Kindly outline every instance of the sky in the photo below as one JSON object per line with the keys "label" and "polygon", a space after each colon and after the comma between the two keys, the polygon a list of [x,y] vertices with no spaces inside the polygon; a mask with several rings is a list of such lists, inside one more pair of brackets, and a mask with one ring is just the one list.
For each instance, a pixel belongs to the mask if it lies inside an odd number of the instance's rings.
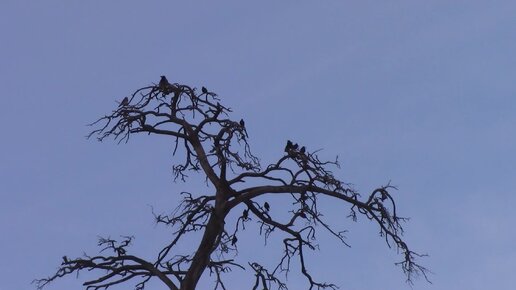
{"label": "sky", "polygon": [[[162,213],[175,207],[181,190],[209,191],[194,175],[187,183],[174,183],[171,169],[174,162],[172,140],[145,135],[133,137],[128,144],[87,140],[88,123],[111,111],[124,96],[143,86],[158,82],[163,73],[171,81],[214,90],[233,111],[234,120],[245,119],[253,151],[266,164],[281,156],[287,138],[307,146],[308,150],[322,149],[321,156],[330,160],[338,155],[342,166],[333,172],[364,194],[389,182],[399,189],[394,192],[400,214],[412,218],[405,226],[405,238],[413,250],[430,255],[419,261],[432,271],[430,284],[419,278],[411,288],[395,263],[401,258],[380,239],[377,228],[363,217],[356,224],[347,219],[347,206],[325,203],[328,218],[341,219],[351,248],[342,247],[331,237],[321,237],[321,249],[311,256],[313,275],[347,290],[395,289],[438,290],[514,289],[513,274],[516,267],[515,239],[516,137],[516,3],[512,1],[140,1],[45,1],[1,0],[0,5],[0,89],[2,135],[0,145],[0,253],[4,262],[0,264],[0,290],[36,289],[31,280],[52,274],[65,254],[71,257],[97,252],[97,236],[135,235],[134,252],[151,257],[171,236],[170,230],[153,224],[152,209]],[[278,252],[250,232],[240,247],[242,257],[258,253],[265,258]],[[227,280],[232,289],[250,289],[252,274],[236,270]],[[46,289],[82,289],[80,276],[61,279]],[[305,281],[289,275],[290,289],[306,289]],[[206,290],[213,277],[206,276],[201,285]],[[166,289],[155,283],[148,289]]]}

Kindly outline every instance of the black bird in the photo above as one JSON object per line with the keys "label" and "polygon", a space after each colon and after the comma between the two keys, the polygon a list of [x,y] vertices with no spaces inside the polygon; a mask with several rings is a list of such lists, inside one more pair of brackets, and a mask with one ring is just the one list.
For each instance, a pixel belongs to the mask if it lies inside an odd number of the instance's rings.
{"label": "black bird", "polygon": [[243,219],[246,220],[248,219],[248,211],[249,210],[245,209],[242,214]]}
{"label": "black bird", "polygon": [[293,144],[290,140],[287,140],[287,143],[284,150],[286,152],[290,152],[288,151],[292,148]]}
{"label": "black bird", "polygon": [[63,259],[63,263],[61,264],[65,264],[69,262],[68,258],[66,257],[68,256],[63,256],[62,259]]}
{"label": "black bird", "polygon": [[129,104],[129,100],[128,97],[125,97],[119,105],[119,107],[124,107],[128,105]]}
{"label": "black bird", "polygon": [[208,94],[208,91],[206,87],[202,86],[202,90],[201,88],[203,94]]}
{"label": "black bird", "polygon": [[158,85],[160,91],[161,91],[166,94],[168,94],[169,93],[169,89],[171,85],[170,84],[166,77],[163,75],[162,74],[160,81]]}
{"label": "black bird", "polygon": [[161,88],[165,88],[170,84],[167,78],[165,77],[167,76],[162,75],[161,77],[160,75],[160,79],[159,86]]}
{"label": "black bird", "polygon": [[308,217],[306,215],[302,210],[299,214],[299,216],[306,219]]}
{"label": "black bird", "polygon": [[265,210],[268,212],[270,210],[270,206],[268,202],[265,202],[264,205]]}
{"label": "black bird", "polygon": [[232,239],[231,244],[234,246],[238,240],[236,236],[234,235]]}
{"label": "black bird", "polygon": [[245,137],[249,137],[247,131],[245,127],[245,122],[242,118],[239,122],[239,124],[241,128],[242,129],[245,136]]}
{"label": "black bird", "polygon": [[293,150],[297,150],[299,147],[299,146],[297,143],[293,145],[292,148]]}
{"label": "black bird", "polygon": [[162,75],[160,77],[160,81],[158,85],[161,87],[166,87],[169,83],[168,78],[167,80],[166,76]]}
{"label": "black bird", "polygon": [[302,148],[301,146],[300,153],[303,154],[306,152],[306,149],[304,145]]}

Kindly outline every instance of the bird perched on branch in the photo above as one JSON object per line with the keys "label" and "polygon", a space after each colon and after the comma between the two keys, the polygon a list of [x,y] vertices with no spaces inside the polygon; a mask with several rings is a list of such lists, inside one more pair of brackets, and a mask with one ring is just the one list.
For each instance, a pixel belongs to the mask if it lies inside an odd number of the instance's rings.
{"label": "bird perched on branch", "polygon": [[216,97],[217,95],[216,93],[208,91],[208,89],[206,87],[202,86],[201,91],[203,92],[201,93],[211,97]]}
{"label": "bird perched on branch", "polygon": [[158,85],[159,90],[165,94],[165,95],[169,93],[170,93],[171,85],[167,79],[164,75],[162,75],[160,81]]}
{"label": "bird perched on branch", "polygon": [[270,206],[268,202],[265,202],[264,205],[265,210],[268,212],[270,210]]}
{"label": "bird perched on branch", "polygon": [[306,150],[305,146],[303,146],[302,148],[301,146],[300,152],[301,154],[305,154]]}
{"label": "bird perched on branch", "polygon": [[248,135],[247,131],[245,127],[245,122],[242,118],[239,123],[240,127],[243,129],[243,133],[244,133],[247,138],[248,136]]}
{"label": "bird perched on branch", "polygon": [[129,100],[128,97],[125,97],[119,105],[119,107],[124,107],[128,105],[129,104]]}
{"label": "bird perched on branch", "polygon": [[242,217],[245,221],[246,220],[248,219],[248,209],[244,209],[246,210],[243,210]]}
{"label": "bird perched on branch", "polygon": [[293,144],[290,140],[287,140],[287,143],[285,147],[284,151],[288,153],[292,148]]}
{"label": "bird perched on branch", "polygon": [[293,150],[297,150],[299,147],[299,146],[296,142],[292,147]]}
{"label": "bird perched on branch", "polygon": [[238,240],[238,238],[234,235],[232,239],[231,244],[234,246]]}

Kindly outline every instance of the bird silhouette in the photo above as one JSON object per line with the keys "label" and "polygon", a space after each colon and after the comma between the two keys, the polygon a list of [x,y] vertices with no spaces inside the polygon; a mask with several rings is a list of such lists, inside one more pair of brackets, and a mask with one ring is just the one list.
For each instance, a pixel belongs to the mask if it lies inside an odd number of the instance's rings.
{"label": "bird silhouette", "polygon": [[265,210],[268,212],[270,210],[270,206],[268,202],[265,202],[264,205]]}
{"label": "bird silhouette", "polygon": [[292,148],[293,144],[290,140],[287,140],[287,143],[285,147],[284,151],[287,152]]}
{"label": "bird silhouette", "polygon": [[238,240],[238,238],[234,235],[232,239],[231,244],[234,246]]}
{"label": "bird silhouette", "polygon": [[208,94],[208,91],[206,87],[202,86],[202,90],[201,88],[203,94]]}
{"label": "bird silhouette", "polygon": [[158,85],[159,90],[165,94],[168,94],[169,92],[170,86],[171,86],[169,82],[165,76],[163,75],[162,74],[160,81]]}
{"label": "bird silhouette", "polygon": [[297,150],[299,147],[299,146],[296,142],[292,147],[293,150]]}
{"label": "bird silhouette", "polygon": [[306,214],[302,211],[300,213],[299,211],[299,216],[306,219],[307,218]]}
{"label": "bird silhouette", "polygon": [[63,259],[63,263],[61,264],[65,264],[69,262],[68,258],[66,257],[68,256],[63,256],[62,259]]}
{"label": "bird silhouette", "polygon": [[303,154],[306,152],[306,149],[304,145],[302,148],[301,146],[300,153]]}
{"label": "bird silhouette", "polygon": [[124,107],[128,105],[129,104],[129,100],[128,97],[125,97],[119,105],[119,107]]}
{"label": "bird silhouette", "polygon": [[247,131],[245,127],[245,122],[242,118],[239,122],[239,124],[242,130],[244,135],[246,136],[244,137],[249,137]]}
{"label": "bird silhouette", "polygon": [[242,214],[243,219],[246,220],[248,219],[248,209],[245,209]]}

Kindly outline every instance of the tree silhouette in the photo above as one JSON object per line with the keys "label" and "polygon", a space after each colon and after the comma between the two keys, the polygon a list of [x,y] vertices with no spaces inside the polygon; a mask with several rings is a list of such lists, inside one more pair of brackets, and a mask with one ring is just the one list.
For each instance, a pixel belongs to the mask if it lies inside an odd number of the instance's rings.
{"label": "tree silhouette", "polygon": [[[169,215],[155,215],[156,221],[173,227],[175,236],[150,261],[130,254],[129,247],[133,238],[125,237],[120,241],[101,238],[98,244],[102,249],[99,255],[73,258],[64,256],[56,274],[43,279],[34,280],[38,289],[61,277],[84,270],[96,272],[96,278],[84,282],[85,289],[102,289],[132,281],[136,290],[142,290],[150,279],[158,279],[170,289],[193,290],[206,269],[216,277],[214,289],[226,289],[222,275],[236,267],[253,271],[255,276],[251,289],[288,289],[281,274],[289,271],[293,263],[297,263],[309,289],[338,288],[334,284],[318,281],[311,275],[305,253],[316,248],[318,230],[326,231],[346,246],[344,231],[335,230],[335,221],[324,220],[318,202],[322,197],[349,205],[348,217],[355,221],[360,214],[377,224],[381,235],[389,247],[395,247],[403,258],[398,262],[410,283],[420,274],[427,278],[427,270],[415,261],[421,255],[411,250],[402,238],[403,228],[401,224],[405,219],[398,215],[395,202],[390,192],[394,187],[390,185],[379,187],[363,198],[349,185],[336,178],[330,169],[338,166],[338,161],[321,161],[316,153],[288,140],[284,148],[278,148],[279,159],[263,168],[259,159],[251,151],[244,120],[234,121],[229,116],[231,109],[221,104],[217,95],[204,87],[199,93],[196,88],[176,83],[171,84],[163,75],[159,84],[140,88],[122,101],[112,113],[99,119],[91,125],[97,127],[87,137],[96,136],[100,142],[110,137],[121,142],[127,142],[132,134],[144,133],[170,137],[175,141],[174,155],[181,158],[173,168],[175,179],[185,181],[189,171],[201,172],[205,177],[211,193],[199,196],[184,191],[180,205]],[[283,253],[272,267],[267,267],[256,261],[245,262],[237,261],[236,249],[239,234],[252,219],[257,221],[260,234],[267,240],[274,232],[284,237],[278,246],[283,248]],[[257,199],[272,195],[284,196],[292,201],[291,211],[285,209],[286,219],[273,215],[270,202],[258,203]],[[199,231],[203,234],[194,253],[180,253],[177,244],[187,235]],[[234,259],[218,259],[222,256],[213,253],[235,253]],[[239,214],[235,221],[227,217],[230,212]],[[102,255],[108,250],[111,255]]]}

